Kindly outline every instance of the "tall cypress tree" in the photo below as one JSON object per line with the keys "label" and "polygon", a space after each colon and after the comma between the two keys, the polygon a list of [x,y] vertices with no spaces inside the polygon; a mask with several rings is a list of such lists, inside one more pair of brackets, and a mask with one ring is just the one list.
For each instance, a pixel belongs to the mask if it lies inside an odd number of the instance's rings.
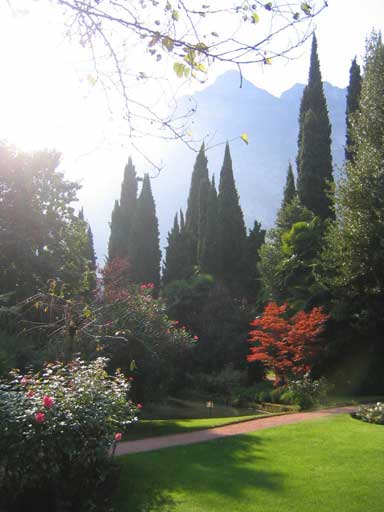
{"label": "tall cypress tree", "polygon": [[137,189],[138,191],[137,178],[135,168],[133,164],[130,156],[124,170],[124,176],[121,188],[120,204],[121,222],[122,250],[123,254],[126,258],[130,258],[130,236],[137,203]]}
{"label": "tall cypress tree", "polygon": [[207,212],[206,230],[205,231],[204,236],[201,240],[200,245],[199,264],[203,272],[215,275],[217,274],[218,256],[218,201],[214,175],[208,191]]}
{"label": "tall cypress tree", "polygon": [[185,262],[183,256],[183,242],[178,219],[178,214],[176,213],[173,226],[168,235],[168,245],[166,249],[166,255],[163,272],[163,284],[166,285],[175,280],[181,279],[184,277],[185,267]]}
{"label": "tall cypress tree", "polygon": [[350,78],[347,93],[346,116],[346,136],[345,157],[346,161],[352,161],[354,157],[353,141],[351,132],[352,126],[352,116],[357,110],[359,106],[362,79],[361,75],[360,66],[358,65],[355,57],[352,62],[350,70]]}
{"label": "tall cypress tree", "polygon": [[144,177],[142,189],[137,204],[130,240],[130,249],[133,280],[138,283],[145,283],[152,282],[158,289],[160,281],[160,265],[161,253],[159,245],[159,230],[154,199],[152,193],[149,177],[147,173]]}
{"label": "tall cypress tree", "polygon": [[108,260],[110,261],[117,257],[121,257],[122,255],[121,241],[122,237],[121,232],[121,221],[120,206],[118,200],[116,200],[114,206],[111,217],[110,227],[111,231],[108,246]]}
{"label": "tall cypress tree", "polygon": [[209,181],[207,162],[207,159],[205,155],[205,147],[203,143],[197,156],[191,179],[191,183],[187,206],[185,224],[190,236],[190,245],[191,261],[193,266],[197,264],[198,260],[198,244],[199,234],[200,214],[205,206],[200,205],[200,201],[202,198],[201,192],[202,183]]}
{"label": "tall cypress tree", "polygon": [[246,242],[246,263],[247,271],[246,275],[247,293],[248,298],[254,301],[258,298],[262,286],[258,264],[260,260],[260,248],[265,242],[266,230],[261,228],[261,223],[257,221],[254,221],[254,226],[249,232]]}
{"label": "tall cypress tree", "polygon": [[124,169],[124,175],[121,187],[120,202],[116,201],[115,203],[110,225],[111,231],[108,250],[108,259],[111,260],[116,257],[130,258],[130,237],[137,204],[137,179],[134,165],[130,156],[128,162]]}
{"label": "tall cypress tree", "polygon": [[304,88],[300,109],[297,165],[298,171],[297,190],[301,203],[323,220],[332,216],[332,201],[330,197],[331,185],[333,181],[331,147],[331,129],[323,87],[317,50],[317,41],[314,34],[312,43],[311,58],[308,85]]}
{"label": "tall cypress tree", "polygon": [[291,162],[289,162],[287,173],[286,181],[281,208],[283,208],[289,204],[293,200],[296,195],[296,191],[295,182],[292,166]]}
{"label": "tall cypress tree", "polygon": [[208,213],[208,205],[210,189],[210,183],[209,179],[202,178],[200,182],[199,201],[199,214],[198,233],[197,256],[197,264],[200,265],[202,256],[203,246],[206,240],[207,219]]}
{"label": "tall cypress tree", "polygon": [[218,199],[218,222],[219,270],[220,276],[229,287],[233,293],[238,295],[243,293],[244,277],[244,265],[246,242],[246,231],[242,211],[239,202],[239,197],[236,188],[233,173],[229,144],[226,144],[223,166],[221,170]]}

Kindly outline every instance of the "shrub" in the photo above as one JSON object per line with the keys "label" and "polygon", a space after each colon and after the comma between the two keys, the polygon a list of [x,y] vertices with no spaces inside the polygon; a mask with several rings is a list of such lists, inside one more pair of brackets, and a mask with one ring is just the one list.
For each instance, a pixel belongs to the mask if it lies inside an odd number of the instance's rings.
{"label": "shrub", "polygon": [[384,403],[378,402],[374,405],[360,406],[354,415],[354,417],[366,422],[380,424],[384,425]]}
{"label": "shrub", "polygon": [[137,408],[127,397],[130,385],[119,372],[110,378],[105,371],[106,360],[101,358],[89,364],[77,359],[67,365],[59,363],[47,364],[40,373],[23,375],[18,371],[12,371],[10,379],[0,383],[0,510],[5,511],[44,510],[65,512],[69,511],[108,510],[107,503],[115,474],[115,466],[113,462],[113,448],[119,437],[114,435],[135,419]]}
{"label": "shrub", "polygon": [[307,375],[303,379],[292,381],[287,385],[287,392],[281,395],[281,399],[286,403],[285,400],[293,400],[289,403],[299,405],[301,409],[308,409],[319,403],[326,395],[329,389],[329,386],[324,378],[317,380],[311,380]]}

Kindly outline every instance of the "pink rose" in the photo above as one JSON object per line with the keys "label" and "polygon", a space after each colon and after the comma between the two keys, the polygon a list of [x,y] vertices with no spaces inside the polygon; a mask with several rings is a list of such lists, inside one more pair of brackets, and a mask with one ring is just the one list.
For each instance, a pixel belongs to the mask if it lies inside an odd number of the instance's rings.
{"label": "pink rose", "polygon": [[28,391],[26,395],[28,398],[32,398],[35,394],[36,393],[32,390]]}
{"label": "pink rose", "polygon": [[114,438],[116,442],[120,442],[122,438],[122,434],[120,433],[116,433],[114,437]]}
{"label": "pink rose", "polygon": [[41,412],[39,412],[35,414],[35,421],[38,423],[43,423],[45,420],[45,414]]}
{"label": "pink rose", "polygon": [[139,410],[140,409],[143,407],[141,403],[137,403],[136,406]]}
{"label": "pink rose", "polygon": [[54,403],[54,399],[52,397],[45,395],[43,398],[43,403],[44,407],[48,408],[48,409],[52,407]]}
{"label": "pink rose", "polygon": [[198,336],[194,336],[193,338],[196,342],[199,338]]}

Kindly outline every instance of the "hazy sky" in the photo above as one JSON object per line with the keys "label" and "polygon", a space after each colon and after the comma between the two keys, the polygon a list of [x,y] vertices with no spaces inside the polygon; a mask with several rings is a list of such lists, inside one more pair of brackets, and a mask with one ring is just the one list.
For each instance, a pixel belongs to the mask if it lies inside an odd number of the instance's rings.
{"label": "hazy sky", "polygon": [[[23,16],[13,17],[6,1],[0,0],[0,58],[1,68],[0,91],[0,140],[5,140],[27,149],[47,147],[59,150],[63,155],[63,167],[69,177],[81,180],[83,187],[80,197],[94,230],[105,231],[114,199],[119,195],[123,167],[131,150],[129,141],[115,112],[111,112],[106,108],[102,91],[91,87],[87,78],[87,64],[88,54],[81,52],[78,47],[71,47],[61,34],[61,18],[48,24],[47,17],[49,13],[46,0],[11,0],[11,4],[24,2],[30,11]],[[347,86],[351,60],[356,54],[361,64],[366,37],[374,27],[379,30],[384,30],[384,0],[328,0],[329,6],[316,20],[319,54],[323,79],[341,87]],[[273,62],[271,66],[255,66],[244,70],[244,76],[258,86],[278,96],[296,83],[305,83],[308,76],[310,41],[298,51],[299,58],[292,61]],[[209,84],[220,74],[225,68],[214,68],[210,71]],[[141,173],[148,170],[133,153],[135,163],[139,162],[138,169]],[[162,154],[158,146],[157,153]]]}
{"label": "hazy sky", "polygon": [[[47,24],[45,0],[34,2],[28,0],[29,14],[21,17],[13,17],[6,2],[2,2],[0,8],[0,55],[1,63],[0,98],[0,137],[26,147],[55,146],[65,154],[69,151],[73,155],[80,155],[94,151],[108,134],[108,139],[117,138],[120,128],[114,123],[115,119],[104,107],[104,101],[99,91],[89,91],[89,86],[86,82],[83,65],[87,56],[79,54],[79,48],[73,49],[63,40],[55,23]],[[373,27],[384,29],[384,0],[329,0],[329,7],[316,19],[319,50],[323,79],[341,87],[347,86],[350,63],[354,55],[361,57],[364,53],[364,44],[366,36]],[[300,57],[291,61],[274,62],[272,66],[257,65],[244,69],[244,76],[257,85],[277,95],[298,82],[305,83],[308,75],[309,41],[298,53]],[[214,68],[210,73],[209,83],[225,68]]]}

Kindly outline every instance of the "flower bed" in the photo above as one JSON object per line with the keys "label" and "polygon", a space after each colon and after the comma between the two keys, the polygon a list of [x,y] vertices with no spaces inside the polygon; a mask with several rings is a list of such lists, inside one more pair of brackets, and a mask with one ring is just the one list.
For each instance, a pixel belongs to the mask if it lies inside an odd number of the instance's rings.
{"label": "flower bed", "polygon": [[374,405],[370,405],[360,406],[357,411],[353,415],[353,416],[363,421],[370,422],[368,423],[384,424],[384,403],[378,402]]}

